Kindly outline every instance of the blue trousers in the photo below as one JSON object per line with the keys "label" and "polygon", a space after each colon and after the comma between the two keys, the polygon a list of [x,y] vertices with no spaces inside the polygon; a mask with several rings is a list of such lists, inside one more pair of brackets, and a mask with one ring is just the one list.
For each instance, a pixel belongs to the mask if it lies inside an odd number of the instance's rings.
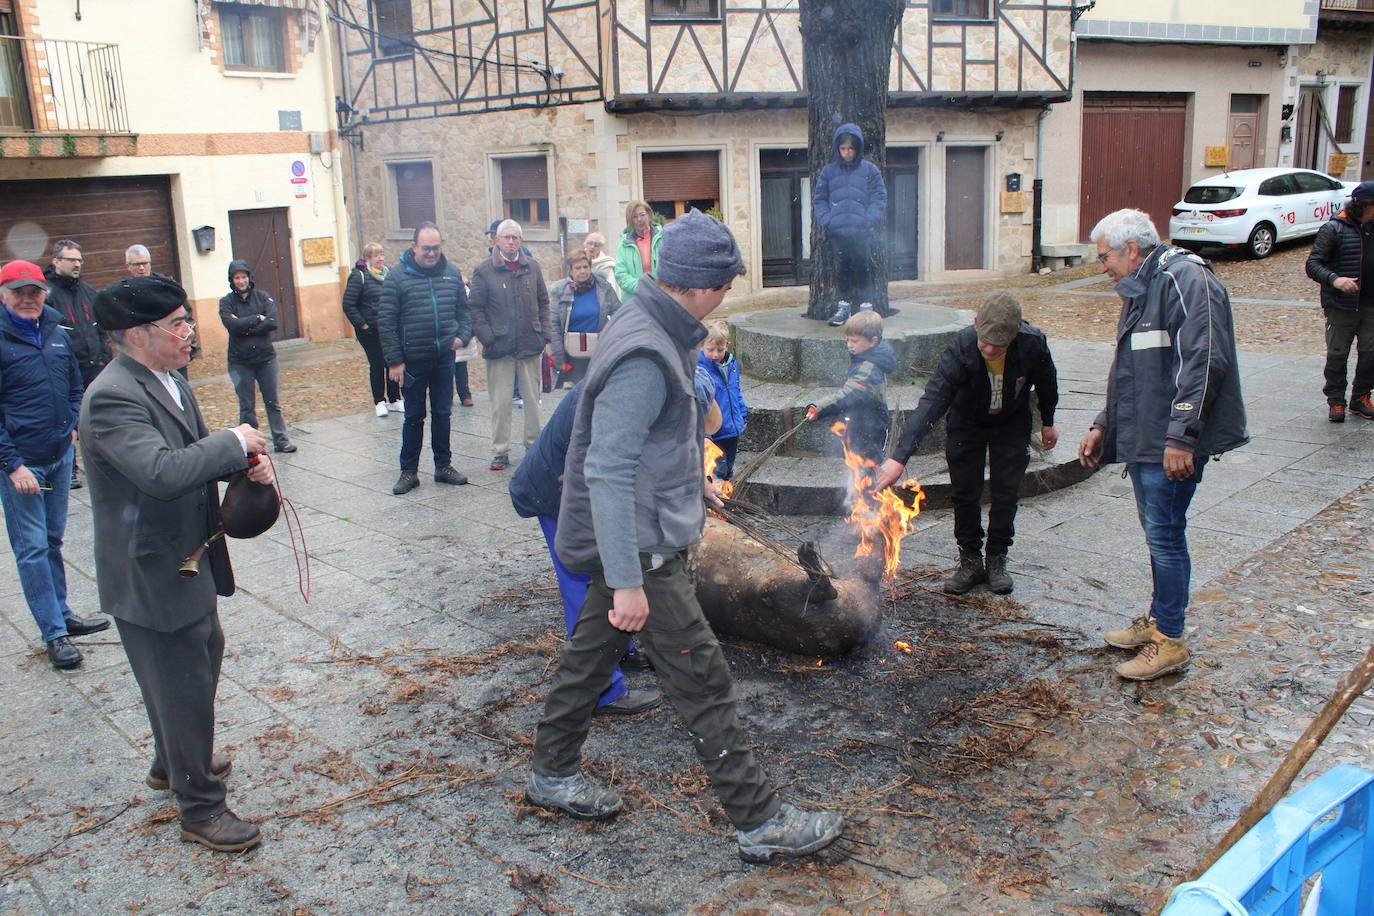
{"label": "blue trousers", "polygon": [[[572,572],[563,565],[557,556],[555,546],[557,519],[542,515],[538,517],[555,569],[565,617],[567,636],[572,637],[591,580],[590,576]],[[618,664],[612,671],[610,685],[600,696],[596,705],[603,706],[616,701],[625,695],[628,689]]]}
{"label": "blue trousers", "polygon": [[1206,456],[1195,456],[1195,473],[1183,480],[1168,480],[1162,463],[1132,463],[1128,466],[1137,503],[1138,513],[1150,553],[1153,591],[1150,611],[1160,632],[1171,639],[1183,635],[1186,608],[1189,600],[1191,562],[1186,539],[1186,513],[1203,473]]}
{"label": "blue trousers", "polygon": [[26,601],[45,642],[67,635],[65,618],[73,613],[67,602],[67,584],[62,553],[75,449],[69,447],[55,463],[40,466],[26,465],[41,486],[52,488],[34,495],[19,494],[7,474],[0,474],[0,502],[3,506],[6,527]]}
{"label": "blue trousers", "polygon": [[423,441],[426,415],[426,394],[428,393],[431,416],[431,444],[435,469],[450,466],[452,461],[450,432],[452,405],[455,391],[453,374],[455,362],[451,359],[442,357],[429,363],[406,364],[403,384],[404,414],[400,460],[400,471],[416,472]]}

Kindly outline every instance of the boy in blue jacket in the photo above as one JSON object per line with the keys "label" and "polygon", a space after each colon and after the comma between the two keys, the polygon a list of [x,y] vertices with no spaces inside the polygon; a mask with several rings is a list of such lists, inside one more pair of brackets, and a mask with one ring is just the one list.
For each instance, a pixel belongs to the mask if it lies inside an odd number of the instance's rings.
{"label": "boy in blue jacket", "polygon": [[875,233],[882,223],[887,203],[887,194],[881,173],[873,163],[864,159],[864,139],[857,125],[846,123],[837,128],[831,140],[837,159],[823,168],[817,178],[813,198],[814,211],[829,243],[834,248],[838,263],[837,287],[839,298],[835,312],[827,322],[834,327],[842,326],[851,314],[851,303],[857,302],[861,310],[872,309],[873,288],[870,264],[870,253]]}
{"label": "boy in blue jacket", "polygon": [[707,325],[708,336],[704,339],[698,357],[698,367],[708,375],[714,385],[715,400],[721,411],[721,424],[719,430],[709,437],[723,452],[716,464],[713,479],[726,482],[731,479],[740,435],[744,430],[749,411],[741,393],[739,363],[728,350],[728,330],[722,322],[712,322]]}

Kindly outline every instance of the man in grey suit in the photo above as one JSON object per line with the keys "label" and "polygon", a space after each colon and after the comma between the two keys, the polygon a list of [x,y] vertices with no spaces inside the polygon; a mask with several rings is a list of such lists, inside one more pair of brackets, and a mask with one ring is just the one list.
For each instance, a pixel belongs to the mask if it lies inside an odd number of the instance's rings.
{"label": "man in grey suit", "polygon": [[[186,319],[184,289],[168,278],[154,275],[122,279],[99,293],[93,307],[101,327],[109,333],[118,355],[85,391],[80,418],[94,525],[94,553],[101,606],[115,619],[131,668],[142,692],[154,740],[154,760],[146,781],[151,788],[173,790],[178,798],[182,839],[220,851],[240,851],[261,842],[260,830],[227,810],[224,778],[232,767],[228,757],[213,753],[214,703],[224,646],[215,595],[232,595],[235,584],[223,540],[208,548],[203,563],[210,575],[181,578],[178,565],[219,528],[219,480],[248,466],[247,455],[266,451],[266,439],[249,425],[209,432],[187,384],[174,372],[188,362],[195,327]],[[247,470],[250,479],[271,484],[270,465],[260,462]]]}

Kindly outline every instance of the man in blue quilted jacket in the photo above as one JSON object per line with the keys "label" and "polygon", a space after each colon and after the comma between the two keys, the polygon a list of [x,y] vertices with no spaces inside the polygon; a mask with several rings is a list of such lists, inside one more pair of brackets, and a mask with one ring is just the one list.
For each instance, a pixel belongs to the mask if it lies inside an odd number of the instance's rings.
{"label": "man in blue quilted jacket", "polygon": [[859,309],[872,309],[873,292],[870,255],[875,232],[881,226],[887,203],[887,193],[880,170],[864,157],[864,139],[856,124],[848,123],[838,127],[831,140],[837,159],[823,168],[817,178],[813,198],[814,212],[838,261],[837,287],[839,296],[835,312],[827,323],[838,328],[849,318],[854,302]]}

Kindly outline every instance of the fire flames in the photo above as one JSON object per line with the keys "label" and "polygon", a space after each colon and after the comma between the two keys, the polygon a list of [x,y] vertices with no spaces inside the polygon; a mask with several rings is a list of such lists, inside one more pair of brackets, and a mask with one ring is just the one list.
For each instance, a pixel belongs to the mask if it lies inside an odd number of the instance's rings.
{"label": "fire flames", "polygon": [[[718,459],[724,454],[723,449],[707,437],[704,441],[704,472],[707,477],[713,477]],[[733,484],[728,481],[718,482],[720,498],[729,498],[733,491]]]}
{"label": "fire flames", "polygon": [[914,530],[914,523],[925,496],[918,482],[912,478],[900,484],[901,489],[911,491],[910,504],[889,488],[875,493],[873,485],[877,467],[873,461],[850,450],[845,439],[847,424],[839,420],[830,429],[841,440],[845,463],[851,474],[852,507],[846,521],[858,529],[860,541],[855,553],[856,558],[868,557],[880,543],[884,559],[884,580],[890,580],[898,569],[902,539]]}

